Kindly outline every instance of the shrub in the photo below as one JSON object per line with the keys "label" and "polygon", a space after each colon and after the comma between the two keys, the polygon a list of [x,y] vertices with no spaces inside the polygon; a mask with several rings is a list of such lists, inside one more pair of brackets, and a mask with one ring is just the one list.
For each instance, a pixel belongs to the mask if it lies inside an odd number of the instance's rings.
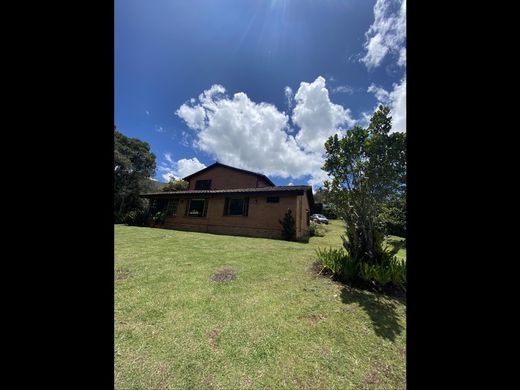
{"label": "shrub", "polygon": [[320,265],[325,269],[330,270],[336,278],[345,281],[349,281],[358,282],[362,281],[367,282],[378,288],[383,288],[390,285],[406,290],[406,262],[397,258],[391,250],[384,250],[380,256],[378,263],[369,263],[352,258],[343,248],[339,249],[324,249],[318,248],[316,251]]}
{"label": "shrub", "polygon": [[131,226],[144,226],[146,222],[147,214],[144,210],[133,210],[135,211],[130,211],[125,217],[124,223]]}
{"label": "shrub", "polygon": [[360,277],[364,280],[373,284],[379,287],[384,287],[391,284],[404,290],[406,289],[406,263],[398,259],[394,256],[387,262],[383,264],[373,264],[363,263],[360,267]]}
{"label": "shrub", "polygon": [[322,225],[317,223],[313,221],[311,221],[310,224],[310,236],[313,237],[311,236],[323,237],[325,234],[325,229]]}
{"label": "shrub", "polygon": [[324,268],[329,270],[337,277],[344,280],[351,280],[357,277],[358,271],[358,263],[347,254],[342,248],[338,249],[333,249],[331,248],[323,250],[319,247],[316,251],[320,265]]}
{"label": "shrub", "polygon": [[282,226],[282,238],[289,241],[294,241],[296,233],[295,220],[293,216],[292,217],[292,212],[290,208],[289,208],[285,214],[283,220],[279,220],[279,222]]}
{"label": "shrub", "polygon": [[155,213],[152,218],[154,222],[154,224],[164,224],[167,214],[167,212],[165,211],[160,211],[156,213]]}

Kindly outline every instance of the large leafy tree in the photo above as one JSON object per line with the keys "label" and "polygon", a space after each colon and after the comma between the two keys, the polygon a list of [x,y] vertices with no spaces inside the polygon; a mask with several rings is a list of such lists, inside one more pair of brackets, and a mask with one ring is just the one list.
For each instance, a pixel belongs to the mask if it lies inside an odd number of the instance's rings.
{"label": "large leafy tree", "polygon": [[189,186],[188,182],[181,179],[176,179],[172,176],[169,181],[162,189],[162,191],[166,192],[177,191],[187,190]]}
{"label": "large leafy tree", "polygon": [[397,132],[390,134],[391,120],[389,107],[381,106],[373,115],[367,128],[356,126],[347,132],[344,137],[332,136],[326,141],[326,159],[323,169],[333,178],[325,183],[325,189],[346,224],[346,235],[343,239],[345,248],[352,258],[369,263],[379,263],[383,257],[383,243],[384,235],[379,216],[384,205],[406,190],[406,134]]}
{"label": "large leafy tree", "polygon": [[140,193],[148,190],[150,185],[150,177],[154,175],[156,167],[156,159],[154,154],[150,150],[149,144],[134,138],[127,137],[121,133],[114,129],[114,214],[116,222],[122,222],[127,214],[131,211],[138,211],[144,207],[144,202],[139,196]]}

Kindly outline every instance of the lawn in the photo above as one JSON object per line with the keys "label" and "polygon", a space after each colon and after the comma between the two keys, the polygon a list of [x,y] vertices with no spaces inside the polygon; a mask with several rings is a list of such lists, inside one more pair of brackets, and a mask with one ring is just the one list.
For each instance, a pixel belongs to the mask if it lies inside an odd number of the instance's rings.
{"label": "lawn", "polygon": [[[380,295],[346,287],[313,273],[310,266],[316,258],[314,250],[319,247],[341,247],[342,221],[331,221],[324,237],[313,237],[308,244],[256,238],[237,237],[115,225],[115,389],[358,389],[362,388],[405,389],[406,331],[406,303]],[[224,269],[231,271],[237,279],[226,282],[212,281],[212,275]]]}

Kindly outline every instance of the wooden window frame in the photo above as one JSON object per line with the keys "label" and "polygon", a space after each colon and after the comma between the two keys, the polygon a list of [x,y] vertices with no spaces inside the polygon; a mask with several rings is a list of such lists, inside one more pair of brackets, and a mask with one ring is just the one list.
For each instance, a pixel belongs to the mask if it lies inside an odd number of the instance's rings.
{"label": "wooden window frame", "polygon": [[[249,203],[249,197],[227,197],[225,198],[224,207],[224,211],[223,216],[234,217],[247,217],[248,215]],[[242,207],[242,214],[230,214],[230,209],[231,201],[233,200],[240,200],[243,202]]]}
{"label": "wooden window frame", "polygon": [[[208,200],[207,198],[193,198],[188,200],[186,208],[185,215],[186,217],[197,218],[207,218]],[[202,201],[204,202],[202,215],[190,215],[190,210],[192,203],[192,201]]]}

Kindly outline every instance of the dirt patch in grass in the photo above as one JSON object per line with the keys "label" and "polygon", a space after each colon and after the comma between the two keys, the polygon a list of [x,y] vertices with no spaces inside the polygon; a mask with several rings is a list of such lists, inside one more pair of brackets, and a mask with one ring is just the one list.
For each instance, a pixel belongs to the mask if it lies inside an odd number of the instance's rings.
{"label": "dirt patch in grass", "polygon": [[217,339],[221,332],[221,328],[215,328],[208,332],[209,343],[212,349],[215,350],[217,349]]}
{"label": "dirt patch in grass", "polygon": [[119,268],[115,270],[115,280],[121,280],[128,279],[130,276],[130,271],[127,269]]}
{"label": "dirt patch in grass", "polygon": [[235,271],[233,269],[229,268],[225,268],[221,270],[220,270],[214,274],[210,279],[216,282],[229,282],[236,279]]}
{"label": "dirt patch in grass", "polygon": [[377,371],[373,370],[372,369],[364,378],[364,382],[369,385],[377,385],[381,383],[381,380]]}
{"label": "dirt patch in grass", "polygon": [[319,314],[312,314],[307,316],[301,317],[299,318],[305,319],[310,325],[314,326],[321,321],[325,319],[325,318],[323,315]]}
{"label": "dirt patch in grass", "polygon": [[316,261],[312,263],[310,267],[310,271],[316,276],[322,276],[330,278],[333,278],[333,274],[330,270],[323,267],[321,265],[319,262],[320,261]]}

